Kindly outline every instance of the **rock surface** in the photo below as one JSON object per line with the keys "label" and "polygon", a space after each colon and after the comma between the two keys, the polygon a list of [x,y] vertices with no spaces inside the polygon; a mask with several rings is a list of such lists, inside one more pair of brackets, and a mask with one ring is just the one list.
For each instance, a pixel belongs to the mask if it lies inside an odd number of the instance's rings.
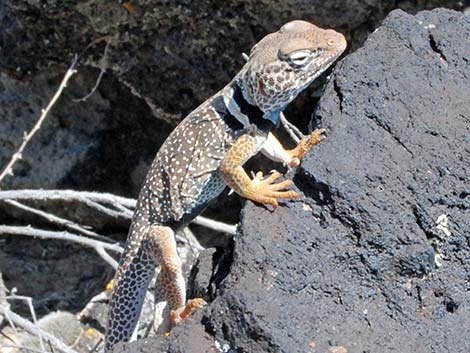
{"label": "rock surface", "polygon": [[[115,352],[322,352],[390,352],[413,353],[470,351],[468,332],[470,313],[469,281],[470,277],[470,113],[470,17],[451,11],[441,9],[412,16],[401,11],[393,11],[360,49],[345,58],[338,66],[317,108],[311,125],[327,128],[328,138],[306,157],[295,176],[296,185],[305,197],[272,211],[248,202],[243,211],[241,233],[227,250],[217,270],[228,273],[222,281],[213,279],[206,287],[217,285],[216,296],[207,308],[199,311],[183,325],[174,329],[168,339],[158,338],[118,346]],[[199,268],[207,268],[213,260],[207,257]]]}

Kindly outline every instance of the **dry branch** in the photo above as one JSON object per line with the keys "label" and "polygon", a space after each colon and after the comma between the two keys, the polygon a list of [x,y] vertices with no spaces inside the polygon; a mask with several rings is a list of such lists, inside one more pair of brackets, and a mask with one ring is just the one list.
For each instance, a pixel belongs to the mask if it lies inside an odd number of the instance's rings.
{"label": "dry branch", "polygon": [[193,221],[193,223],[204,227],[228,234],[233,236],[237,234],[237,229],[236,225],[232,225],[217,221],[211,219],[206,217],[201,216],[197,216]]}
{"label": "dry branch", "polygon": [[27,226],[14,226],[0,225],[0,234],[21,235],[36,237],[44,239],[50,239],[71,241],[94,249],[100,256],[114,268],[116,269],[118,264],[112,257],[107,254],[106,250],[108,250],[119,253],[123,253],[123,248],[117,244],[110,244],[94,239],[87,238],[82,236],[70,233],[66,231],[51,231],[34,228]]}
{"label": "dry branch", "polygon": [[5,200],[4,202],[10,205],[25,211],[36,215],[50,222],[69,229],[100,240],[107,242],[113,243],[114,241],[110,238],[97,234],[97,233],[87,229],[76,223],[71,221],[37,209],[23,204],[14,200]]}
{"label": "dry branch", "polygon": [[43,109],[40,117],[34,126],[31,131],[24,136],[23,141],[18,150],[13,155],[9,162],[0,174],[0,182],[4,179],[6,175],[13,175],[13,166],[18,160],[22,158],[22,154],[26,146],[31,139],[40,128],[48,113],[57,100],[60,96],[63,90],[66,86],[68,81],[72,75],[76,73],[75,67],[79,57],[75,55],[71,65],[67,71],[58,89],[49,103],[47,107]]}
{"label": "dry branch", "polygon": [[[2,273],[0,271],[0,305],[8,305],[6,299],[6,293],[7,291],[3,281]],[[0,328],[1,326],[4,318],[1,314],[0,317]]]}
{"label": "dry branch", "polygon": [[100,72],[94,86],[90,92],[83,97],[81,98],[73,99],[74,102],[83,102],[85,101],[92,96],[97,89],[107,68],[108,64],[108,52],[110,44],[111,44],[112,38],[110,38],[107,42],[103,55],[100,61]]}
{"label": "dry branch", "polygon": [[128,198],[122,197],[107,193],[87,192],[83,191],[65,190],[54,190],[32,189],[23,189],[19,190],[8,190],[0,191],[0,200],[10,199],[35,200],[54,200],[75,201],[84,202],[85,199],[99,203],[112,205],[119,204],[127,208],[132,209],[136,206],[136,200]]}
{"label": "dry branch", "polygon": [[[26,302],[28,307],[30,311],[31,317],[33,318],[33,322],[36,327],[37,325],[37,318],[36,313],[33,306],[31,297],[23,296],[17,296],[15,293],[16,289],[15,287],[12,291],[12,295],[6,297],[7,300],[20,300]],[[42,336],[38,335],[39,340],[42,351],[45,352],[44,344]],[[10,322],[10,326],[14,323]]]}
{"label": "dry branch", "polygon": [[40,336],[43,339],[47,341],[56,349],[64,353],[77,353],[77,351],[73,350],[66,345],[59,339],[51,334],[44,331],[31,322],[25,319],[19,315],[13,312],[4,304],[0,304],[0,314],[7,318],[13,323],[21,327],[28,332],[34,335]]}
{"label": "dry branch", "polygon": [[[9,190],[0,192],[0,201],[17,208],[35,215],[56,225],[72,231],[57,231],[40,229],[29,226],[18,226],[0,225],[0,234],[21,235],[37,237],[45,239],[53,239],[71,241],[94,249],[98,255],[115,269],[119,265],[107,252],[111,251],[122,253],[123,249],[120,245],[109,238],[92,231],[77,223],[67,219],[22,203],[28,201],[43,201],[58,200],[66,202],[78,202],[86,205],[106,215],[119,219],[130,221],[136,204],[136,200],[105,193],[83,192],[68,190]],[[236,226],[199,216],[193,222],[204,227],[232,235],[236,235]],[[192,250],[199,252],[202,248],[197,239],[185,232],[186,237],[176,234],[177,240],[189,244]]]}
{"label": "dry branch", "polygon": [[300,139],[304,137],[303,133],[293,124],[288,121],[283,113],[281,111],[280,116],[280,118],[281,124],[292,139],[298,144],[300,140]]}
{"label": "dry branch", "polygon": [[[51,200],[58,200],[70,202],[80,202],[101,212],[114,218],[123,218],[129,221],[132,217],[133,211],[136,205],[136,200],[107,193],[88,192],[69,190],[31,190],[25,189],[23,190],[10,190],[0,191],[0,200],[44,201]],[[232,235],[236,235],[236,226],[213,220],[202,216],[195,217],[194,223],[216,231],[225,233]]]}
{"label": "dry branch", "polygon": [[46,351],[44,350],[40,350],[28,347],[27,347],[20,345],[13,344],[9,345],[3,345],[2,348],[13,348],[19,350],[19,352],[26,351],[26,352],[39,353],[46,353]]}

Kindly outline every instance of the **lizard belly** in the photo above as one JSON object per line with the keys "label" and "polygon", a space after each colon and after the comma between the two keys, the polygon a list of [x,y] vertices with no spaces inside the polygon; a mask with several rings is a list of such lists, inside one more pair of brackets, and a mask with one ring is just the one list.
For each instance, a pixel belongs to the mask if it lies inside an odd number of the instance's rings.
{"label": "lizard belly", "polygon": [[227,185],[224,180],[220,172],[217,171],[212,174],[210,178],[206,180],[204,184],[201,186],[199,194],[194,198],[193,202],[188,205],[188,209],[192,210],[197,213],[208,205],[210,201],[217,197],[223,192]]}
{"label": "lizard belly", "polygon": [[223,178],[218,169],[227,151],[236,137],[238,132],[231,129],[210,105],[204,105],[185,118],[182,122],[170,135],[160,149],[147,176],[139,201],[147,204],[149,222],[162,224],[169,223],[178,223],[200,213],[210,200],[218,196],[224,189],[226,185]]}

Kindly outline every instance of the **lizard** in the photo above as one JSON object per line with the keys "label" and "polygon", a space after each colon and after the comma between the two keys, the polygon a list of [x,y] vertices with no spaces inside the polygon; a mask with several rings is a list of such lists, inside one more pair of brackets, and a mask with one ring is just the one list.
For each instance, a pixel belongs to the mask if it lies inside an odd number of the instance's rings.
{"label": "lizard", "polygon": [[170,318],[172,325],[176,325],[186,318],[197,308],[206,304],[202,298],[186,299],[185,282],[176,248],[175,233],[202,212],[208,204],[228,187],[244,198],[260,203],[277,207],[279,200],[298,198],[298,193],[289,189],[293,182],[290,178],[280,181],[281,174],[274,170],[266,178],[260,171],[251,179],[242,166],[245,162],[259,152],[271,159],[290,167],[298,166],[303,155],[324,138],[324,129],[316,129],[309,135],[303,137],[293,149],[286,150],[270,130],[279,125],[283,111],[290,102],[334,62],[343,52],[348,44],[342,34],[331,29],[322,29],[306,21],[296,20],[284,24],[278,31],[268,34],[253,46],[242,69],[225,87],[204,102],[186,117],[172,132],[159,149],[146,177],[138,199],[125,248],[115,275],[113,292],[111,297],[106,332],[105,351],[110,352],[115,344],[121,341],[129,341],[136,326],[147,288],[157,266],[161,266],[157,280],[157,288],[164,291],[170,308]]}

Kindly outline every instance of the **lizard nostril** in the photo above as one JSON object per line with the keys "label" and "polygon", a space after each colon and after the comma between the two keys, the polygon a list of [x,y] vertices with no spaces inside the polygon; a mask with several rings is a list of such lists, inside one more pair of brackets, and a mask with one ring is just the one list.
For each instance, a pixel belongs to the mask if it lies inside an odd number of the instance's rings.
{"label": "lizard nostril", "polygon": [[335,44],[335,40],[334,39],[331,39],[327,40],[327,45],[329,46],[333,46]]}

